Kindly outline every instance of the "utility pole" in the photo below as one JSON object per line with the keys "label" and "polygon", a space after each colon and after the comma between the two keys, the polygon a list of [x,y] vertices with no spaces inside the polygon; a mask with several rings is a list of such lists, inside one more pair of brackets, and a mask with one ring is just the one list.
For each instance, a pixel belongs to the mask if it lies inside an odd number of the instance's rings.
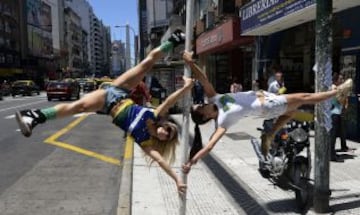
{"label": "utility pole", "polygon": [[[181,164],[185,164],[188,160],[189,152],[189,118],[191,102],[191,96],[190,92],[185,95],[184,100],[183,113],[182,136],[182,142],[184,147],[182,161],[181,159]],[[194,0],[186,0],[186,30],[185,50],[190,52],[192,47],[193,31],[193,26],[194,20],[193,22],[194,9],[195,3],[194,5]],[[180,215],[186,215],[186,192],[183,197],[180,197]],[[191,77],[191,72],[190,67],[184,66],[184,77]],[[182,173],[182,179],[185,184],[187,184],[187,174]]]}
{"label": "utility pole", "polygon": [[[330,102],[323,102],[315,106],[316,115],[315,134],[315,166],[314,205],[314,210],[318,213],[326,213],[329,209],[329,198],[331,193],[329,187],[329,159],[330,155],[329,132],[331,128]],[[315,50],[316,58],[316,64],[315,68],[316,76],[316,92],[327,91],[331,88],[332,80],[332,40],[333,42],[332,33],[332,1],[326,0],[317,0],[316,11],[317,9],[316,20],[316,46]]]}
{"label": "utility pole", "polygon": [[130,42],[130,28],[129,24],[126,24],[126,44],[125,57],[126,55],[125,63],[126,71],[128,71],[131,67],[131,59]]}

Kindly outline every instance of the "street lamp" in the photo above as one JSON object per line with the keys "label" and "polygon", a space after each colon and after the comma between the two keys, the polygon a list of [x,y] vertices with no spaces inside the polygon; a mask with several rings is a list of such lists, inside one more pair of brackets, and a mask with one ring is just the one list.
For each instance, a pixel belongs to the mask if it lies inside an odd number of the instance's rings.
{"label": "street lamp", "polygon": [[137,36],[134,29],[128,24],[124,25],[117,25],[113,27],[118,28],[126,28],[126,48],[125,53],[126,57],[125,58],[126,70],[130,69],[131,65],[131,60],[130,43],[130,30],[133,32],[134,36],[134,48],[135,60],[135,64],[137,63],[138,57],[138,51],[136,37]]}

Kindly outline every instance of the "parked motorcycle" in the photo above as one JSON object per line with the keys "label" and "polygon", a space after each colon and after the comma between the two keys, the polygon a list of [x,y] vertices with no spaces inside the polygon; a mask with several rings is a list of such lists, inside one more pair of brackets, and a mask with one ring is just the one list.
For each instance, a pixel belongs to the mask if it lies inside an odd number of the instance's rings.
{"label": "parked motorcycle", "polygon": [[[289,189],[294,190],[297,204],[298,204],[299,208],[304,208],[307,204],[311,194],[309,192],[309,180],[311,168],[311,157],[309,136],[310,124],[309,122],[302,122],[293,120],[277,133],[266,159],[265,158],[260,151],[260,142],[255,138],[250,139],[259,160],[259,171],[262,176],[270,180],[271,182],[280,187],[287,190]],[[273,120],[265,120],[262,128],[257,129],[263,133],[269,131],[273,124]]]}

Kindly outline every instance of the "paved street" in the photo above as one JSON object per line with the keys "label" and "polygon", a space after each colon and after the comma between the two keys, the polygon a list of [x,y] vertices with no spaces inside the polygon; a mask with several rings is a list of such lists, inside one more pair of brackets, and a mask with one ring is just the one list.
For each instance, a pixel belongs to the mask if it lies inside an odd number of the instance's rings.
{"label": "paved street", "polygon": [[37,108],[55,105],[59,101],[48,102],[44,93],[39,96],[27,97],[6,97],[0,104],[0,127],[1,131],[0,140],[0,215],[10,215],[34,214],[38,215],[59,214],[115,214],[118,201],[119,187],[121,175],[120,160],[123,153],[123,133],[110,123],[111,119],[105,116],[95,115],[80,115],[58,120],[36,127],[33,134],[30,138],[23,137],[18,129],[14,116],[15,110],[26,108]]}

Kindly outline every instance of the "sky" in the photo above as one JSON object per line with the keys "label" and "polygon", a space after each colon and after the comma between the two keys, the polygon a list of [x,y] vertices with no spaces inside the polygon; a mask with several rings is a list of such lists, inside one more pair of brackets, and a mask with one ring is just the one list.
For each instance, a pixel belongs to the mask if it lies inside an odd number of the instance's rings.
{"label": "sky", "polygon": [[[138,25],[137,0],[88,0],[94,11],[97,17],[102,20],[105,25],[111,27],[111,36],[112,40],[116,39],[117,40],[121,40],[125,42],[125,28],[116,28],[113,26],[120,25],[126,25],[127,23],[134,29],[136,34],[138,34]],[[132,31],[130,31],[131,44],[133,42],[132,38],[134,37]]]}

